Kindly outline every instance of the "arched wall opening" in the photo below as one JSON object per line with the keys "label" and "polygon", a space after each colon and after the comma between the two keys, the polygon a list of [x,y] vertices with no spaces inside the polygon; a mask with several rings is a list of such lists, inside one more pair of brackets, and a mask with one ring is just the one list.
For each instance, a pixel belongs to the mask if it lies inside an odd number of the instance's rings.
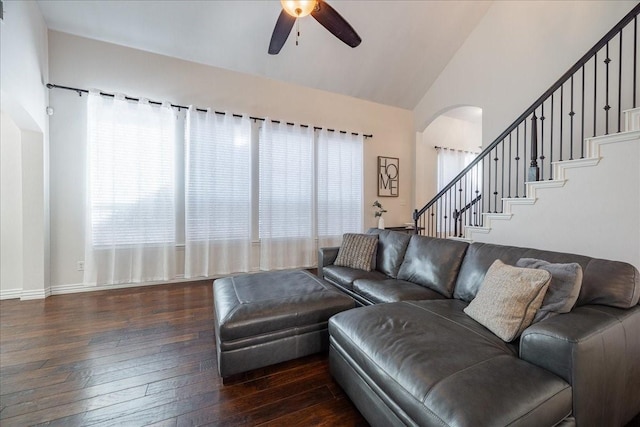
{"label": "arched wall opening", "polygon": [[437,147],[453,150],[457,150],[477,153],[482,150],[482,109],[475,106],[455,106],[444,110],[433,119],[422,132],[418,132],[416,136],[416,162],[415,169],[416,173],[415,198],[417,209],[421,208],[437,194],[438,163],[437,159],[438,151]]}

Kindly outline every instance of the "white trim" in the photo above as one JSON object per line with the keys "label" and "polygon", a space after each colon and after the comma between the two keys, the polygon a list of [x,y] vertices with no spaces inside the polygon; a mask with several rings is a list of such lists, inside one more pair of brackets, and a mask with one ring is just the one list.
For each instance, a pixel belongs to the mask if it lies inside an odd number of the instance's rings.
{"label": "white trim", "polygon": [[469,238],[457,237],[448,237],[449,240],[453,240],[458,241],[469,243],[473,243],[473,240]]}
{"label": "white trim", "polygon": [[219,275],[221,276],[202,277],[190,278],[186,279],[182,277],[166,281],[159,281],[139,283],[114,284],[110,285],[105,285],[85,284],[81,283],[77,284],[68,284],[52,286],[50,294],[53,295],[59,295],[77,293],[119,289],[170,284],[208,280],[212,281],[218,278],[226,276],[227,275]]}
{"label": "white trim", "polygon": [[0,291],[0,300],[11,299],[16,299],[20,298],[22,293],[22,289],[18,288],[15,289],[1,290]]}
{"label": "white trim", "polygon": [[510,220],[513,214],[509,213],[482,213],[485,219],[496,220]]}
{"label": "white trim", "polygon": [[51,288],[44,288],[46,289],[28,290],[22,290],[20,294],[20,300],[27,300],[44,299],[51,295]]}
{"label": "white trim", "polygon": [[491,230],[492,229],[488,227],[474,226],[465,226],[465,235],[469,235],[472,233],[488,234]]}

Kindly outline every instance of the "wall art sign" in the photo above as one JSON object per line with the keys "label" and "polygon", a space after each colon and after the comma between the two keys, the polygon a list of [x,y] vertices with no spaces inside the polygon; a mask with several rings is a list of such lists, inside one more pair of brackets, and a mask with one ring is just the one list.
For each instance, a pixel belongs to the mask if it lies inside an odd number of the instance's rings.
{"label": "wall art sign", "polygon": [[397,158],[378,156],[378,196],[383,197],[398,197],[399,193],[399,159]]}

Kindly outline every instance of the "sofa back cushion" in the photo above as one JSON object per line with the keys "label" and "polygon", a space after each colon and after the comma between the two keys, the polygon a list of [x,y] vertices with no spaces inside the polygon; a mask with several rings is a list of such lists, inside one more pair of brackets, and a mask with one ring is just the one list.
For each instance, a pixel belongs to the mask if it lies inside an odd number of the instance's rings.
{"label": "sofa back cushion", "polygon": [[404,233],[381,229],[369,229],[368,233],[378,235],[378,243],[376,265],[377,270],[392,278],[397,278],[398,272],[404,258],[405,254],[411,235]]}
{"label": "sofa back cushion", "polygon": [[636,268],[628,263],[598,259],[580,255],[482,243],[472,243],[468,248],[460,269],[453,294],[454,298],[469,302],[475,297],[487,271],[493,262],[498,259],[509,265],[515,265],[520,258],[535,258],[554,263],[578,263],[582,267],[583,273],[582,285],[576,306],[591,304],[598,304],[621,308],[629,308],[637,304],[640,296],[640,274]]}
{"label": "sofa back cushion", "polygon": [[401,266],[398,273],[398,279],[415,283],[435,291],[451,299],[458,272],[469,243],[447,239],[441,239],[417,235],[412,235]]}

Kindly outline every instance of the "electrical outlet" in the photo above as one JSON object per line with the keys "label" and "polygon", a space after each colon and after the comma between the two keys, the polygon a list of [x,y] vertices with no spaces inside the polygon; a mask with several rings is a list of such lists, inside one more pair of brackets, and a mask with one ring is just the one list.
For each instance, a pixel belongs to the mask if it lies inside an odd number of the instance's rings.
{"label": "electrical outlet", "polygon": [[84,271],[84,261],[77,261],[77,270],[80,271]]}

